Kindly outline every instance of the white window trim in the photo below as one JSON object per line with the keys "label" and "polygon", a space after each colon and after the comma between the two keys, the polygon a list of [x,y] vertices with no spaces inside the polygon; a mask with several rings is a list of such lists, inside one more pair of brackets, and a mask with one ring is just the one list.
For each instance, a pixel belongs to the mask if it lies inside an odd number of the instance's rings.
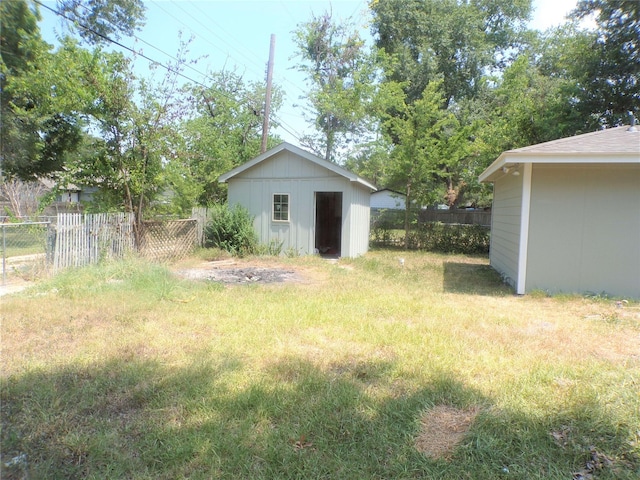
{"label": "white window trim", "polygon": [[[274,192],[272,195],[271,202],[272,212],[271,221],[277,223],[289,223],[291,218],[291,196],[289,193],[285,193]],[[287,205],[287,220],[275,219],[275,203],[274,203],[276,194],[281,196],[286,195],[288,200]]]}

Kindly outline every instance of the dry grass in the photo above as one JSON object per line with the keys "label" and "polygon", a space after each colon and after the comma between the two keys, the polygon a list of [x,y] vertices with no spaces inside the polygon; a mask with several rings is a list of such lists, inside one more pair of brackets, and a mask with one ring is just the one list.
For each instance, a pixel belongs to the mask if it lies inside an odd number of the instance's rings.
{"label": "dry grass", "polygon": [[478,413],[478,408],[469,409],[465,410],[446,405],[440,405],[432,408],[423,414],[420,420],[420,428],[415,443],[417,450],[431,458],[450,460],[456,448],[463,440],[468,433]]}
{"label": "dry grass", "polygon": [[[637,479],[640,466],[640,396],[640,311],[637,304],[578,297],[514,296],[489,268],[485,258],[405,253],[402,267],[398,253],[379,251],[357,260],[342,260],[335,265],[315,258],[234,260],[239,264],[295,270],[300,281],[267,285],[227,286],[178,278],[164,268],[131,262],[69,272],[26,293],[2,299],[2,462],[27,454],[31,478],[487,478],[512,478],[567,479],[595,457],[608,459],[597,472],[598,479]],[[201,258],[174,265],[174,269],[212,267]],[[20,466],[4,467],[2,473],[20,478]],[[552,433],[566,432],[560,446]]]}

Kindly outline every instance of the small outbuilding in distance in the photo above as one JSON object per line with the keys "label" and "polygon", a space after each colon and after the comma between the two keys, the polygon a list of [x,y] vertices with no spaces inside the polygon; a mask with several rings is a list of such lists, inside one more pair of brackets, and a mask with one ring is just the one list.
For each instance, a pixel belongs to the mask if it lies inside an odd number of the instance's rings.
{"label": "small outbuilding in distance", "polygon": [[368,252],[370,221],[370,194],[377,188],[364,179],[341,167],[288,143],[283,143],[220,176],[219,182],[228,182],[228,206],[242,205],[255,217],[254,225],[261,243],[266,244],[273,242],[281,243],[283,251],[292,250],[302,255],[317,253],[334,256],[356,257]]}
{"label": "small outbuilding in distance", "polygon": [[405,210],[406,206],[406,195],[402,193],[386,188],[371,193],[370,206],[373,211],[378,211],[387,209],[392,210]]}
{"label": "small outbuilding in distance", "polygon": [[479,177],[480,181],[494,183],[491,231],[490,263],[519,294],[539,290],[555,293],[603,294],[640,299],[640,132],[634,125],[612,128],[503,152]]}

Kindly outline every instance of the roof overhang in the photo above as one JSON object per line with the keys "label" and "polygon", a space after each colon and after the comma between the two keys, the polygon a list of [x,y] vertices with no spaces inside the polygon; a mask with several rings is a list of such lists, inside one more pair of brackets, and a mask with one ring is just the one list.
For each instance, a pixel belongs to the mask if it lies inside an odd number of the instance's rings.
{"label": "roof overhang", "polygon": [[590,153],[558,153],[536,152],[538,153],[515,151],[505,151],[479,176],[479,182],[494,182],[503,176],[517,171],[517,167],[522,164],[555,164],[559,165],[598,164],[606,164],[610,165],[619,164],[640,164],[640,156],[636,153],[629,152],[615,153],[594,152]]}
{"label": "roof overhang", "polygon": [[349,181],[363,185],[373,191],[378,190],[375,186],[366,180],[334,163],[327,161],[307,151],[286,142],[284,142],[249,161],[221,175],[218,179],[219,183],[223,183],[271,157],[285,150],[295,154],[307,160],[348,179]]}

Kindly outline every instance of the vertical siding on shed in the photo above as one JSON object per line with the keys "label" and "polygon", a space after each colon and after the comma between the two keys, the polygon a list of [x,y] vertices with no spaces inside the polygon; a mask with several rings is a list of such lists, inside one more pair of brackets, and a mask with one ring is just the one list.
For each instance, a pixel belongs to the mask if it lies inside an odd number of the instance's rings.
{"label": "vertical siding on shed", "polygon": [[342,242],[343,256],[354,257],[362,255],[368,251],[369,240],[370,216],[370,191],[366,188],[352,183],[349,201],[347,204],[348,210],[347,214],[348,222],[343,222],[348,228],[348,234],[343,234],[346,238],[346,242],[344,236]]}
{"label": "vertical siding on shed", "polygon": [[522,192],[523,176],[505,175],[494,182],[494,197],[492,211],[492,219],[490,247],[490,265],[503,275],[505,279],[515,289],[518,276],[518,261],[520,238],[520,226],[522,202]]}
{"label": "vertical siding on shed", "polygon": [[602,293],[640,298],[640,165],[591,165],[569,166],[535,165],[533,171],[527,272],[526,291],[540,289],[551,292]]}
{"label": "vertical siding on shed", "polygon": [[[369,190],[321,166],[300,158],[291,152],[283,151],[229,180],[228,201],[230,206],[237,204],[244,205],[255,218],[254,224],[260,243],[267,244],[272,241],[281,242],[283,250],[292,249],[301,254],[313,254],[315,246],[315,192],[341,192],[343,196],[341,256],[357,256],[367,252],[369,237]],[[272,197],[273,193],[288,193],[290,197],[290,222],[272,222]]]}

